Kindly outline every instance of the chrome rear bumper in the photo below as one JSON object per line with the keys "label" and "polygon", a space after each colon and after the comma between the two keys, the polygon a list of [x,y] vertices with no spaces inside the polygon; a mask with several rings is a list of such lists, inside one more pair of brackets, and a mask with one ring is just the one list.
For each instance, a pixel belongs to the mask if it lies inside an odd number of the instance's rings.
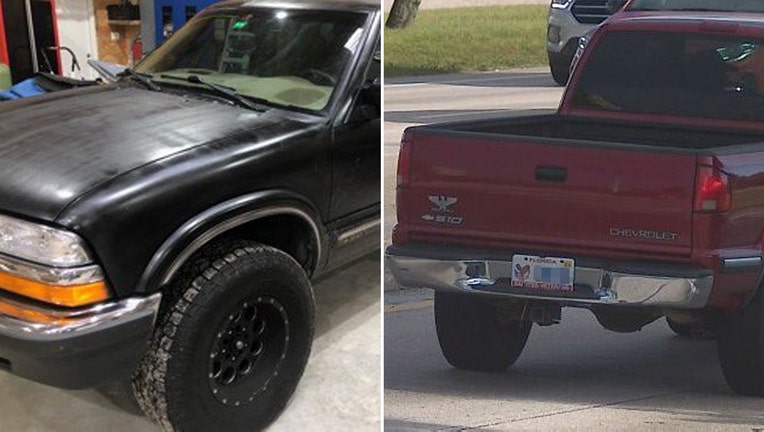
{"label": "chrome rear bumper", "polygon": [[709,271],[690,269],[684,273],[675,271],[663,275],[658,269],[653,274],[641,268],[639,272],[613,271],[603,267],[575,266],[575,291],[570,293],[554,291],[547,292],[514,287],[510,284],[511,262],[503,260],[427,258],[406,255],[390,247],[386,255],[388,266],[397,282],[405,287],[431,288],[436,290],[481,293],[485,293],[511,297],[557,301],[568,304],[600,304],[645,306],[689,309],[702,308],[707,304],[713,284],[713,274]]}

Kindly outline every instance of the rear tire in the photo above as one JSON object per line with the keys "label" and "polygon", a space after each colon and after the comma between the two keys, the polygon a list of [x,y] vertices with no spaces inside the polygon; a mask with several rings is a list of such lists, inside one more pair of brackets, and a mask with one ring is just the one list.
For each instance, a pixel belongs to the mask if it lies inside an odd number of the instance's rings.
{"label": "rear tire", "polygon": [[270,424],[284,408],[299,382],[310,354],[314,329],[314,302],[311,286],[305,273],[295,260],[280,250],[256,243],[237,241],[223,243],[205,250],[182,270],[182,274],[166,293],[153,339],[133,378],[134,393],[143,411],[165,430],[188,431],[248,431],[261,430]]}
{"label": "rear tire", "polygon": [[712,340],[717,338],[717,332],[714,328],[707,326],[699,325],[695,323],[681,323],[674,321],[667,317],[666,318],[667,324],[673,332],[682,337],[694,340]]}
{"label": "rear tire", "polygon": [[724,376],[730,388],[736,393],[749,396],[764,396],[764,317],[762,313],[764,309],[764,291],[760,288],[754,298],[743,311],[727,317],[722,324],[718,339],[719,357]]}
{"label": "rear tire", "polygon": [[442,352],[448,363],[459,369],[482,371],[502,371],[516,362],[525,345],[533,323],[524,321],[502,314],[499,307],[491,303],[489,299],[475,295],[436,292],[434,299],[435,320],[438,337]]}

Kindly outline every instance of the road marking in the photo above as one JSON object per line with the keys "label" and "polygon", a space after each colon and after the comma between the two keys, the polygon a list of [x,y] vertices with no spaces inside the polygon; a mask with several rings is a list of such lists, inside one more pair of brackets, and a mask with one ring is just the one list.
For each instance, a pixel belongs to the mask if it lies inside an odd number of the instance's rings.
{"label": "road marking", "polygon": [[433,82],[416,82],[415,83],[411,83],[389,84],[385,84],[385,88],[402,87],[412,87],[428,85],[437,84]]}
{"label": "road marking", "polygon": [[428,299],[430,300],[425,300],[416,302],[408,303],[395,304],[385,305],[384,313],[394,313],[407,311],[418,310],[432,307],[433,303],[433,299]]}

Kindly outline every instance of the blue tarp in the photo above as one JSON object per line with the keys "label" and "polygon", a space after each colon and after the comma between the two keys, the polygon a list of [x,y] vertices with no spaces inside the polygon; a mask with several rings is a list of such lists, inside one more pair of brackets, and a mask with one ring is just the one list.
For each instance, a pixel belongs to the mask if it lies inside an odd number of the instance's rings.
{"label": "blue tarp", "polygon": [[0,101],[18,99],[32,96],[45,93],[45,90],[36,83],[36,78],[30,78],[19,83],[13,86],[8,90],[0,91]]}

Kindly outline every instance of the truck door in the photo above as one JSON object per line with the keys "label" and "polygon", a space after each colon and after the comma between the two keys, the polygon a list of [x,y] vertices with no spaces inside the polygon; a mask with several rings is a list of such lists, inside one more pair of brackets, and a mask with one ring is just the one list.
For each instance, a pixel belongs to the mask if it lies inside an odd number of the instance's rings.
{"label": "truck door", "polygon": [[335,140],[332,152],[333,171],[332,176],[333,189],[330,212],[331,219],[336,219],[380,204],[381,155],[380,146],[380,106],[378,87],[374,96],[373,85],[380,86],[381,72],[378,42],[373,58],[365,65],[364,88],[357,92],[350,108],[342,123],[335,128]]}

